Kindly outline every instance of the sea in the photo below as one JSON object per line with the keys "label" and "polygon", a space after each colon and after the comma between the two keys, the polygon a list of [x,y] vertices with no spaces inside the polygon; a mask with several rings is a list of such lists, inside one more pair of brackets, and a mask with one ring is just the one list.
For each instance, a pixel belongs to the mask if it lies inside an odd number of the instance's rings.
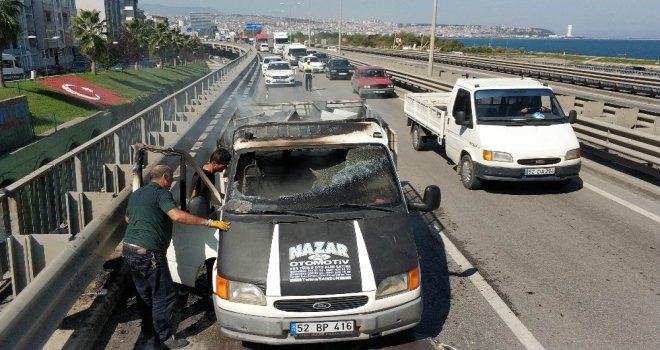
{"label": "sea", "polygon": [[515,49],[524,48],[526,52],[540,52],[603,57],[623,58],[653,60],[660,60],[660,40],[651,40],[597,39],[575,38],[566,39],[558,38],[529,39],[509,38],[453,38],[453,40],[458,40],[464,43],[465,47],[480,46],[489,46],[493,48],[499,47],[504,48]]}

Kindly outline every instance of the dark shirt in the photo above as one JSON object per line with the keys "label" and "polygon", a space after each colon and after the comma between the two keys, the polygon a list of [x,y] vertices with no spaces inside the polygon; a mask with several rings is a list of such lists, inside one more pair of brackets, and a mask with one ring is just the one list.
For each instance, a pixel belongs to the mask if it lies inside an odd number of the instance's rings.
{"label": "dark shirt", "polygon": [[162,188],[156,183],[150,182],[130,195],[127,206],[126,215],[129,219],[127,228],[125,233],[124,242],[130,243],[148,249],[158,251],[166,251],[170,243],[172,235],[172,221],[166,213],[177,206],[173,199],[171,192]]}
{"label": "dark shirt", "polygon": [[[202,196],[210,201],[212,201],[214,197],[211,191],[204,183],[198,173],[194,173],[192,178],[193,188],[197,193],[197,195]],[[205,169],[202,169],[204,173],[211,182],[214,183],[215,177],[214,173],[210,172]]]}

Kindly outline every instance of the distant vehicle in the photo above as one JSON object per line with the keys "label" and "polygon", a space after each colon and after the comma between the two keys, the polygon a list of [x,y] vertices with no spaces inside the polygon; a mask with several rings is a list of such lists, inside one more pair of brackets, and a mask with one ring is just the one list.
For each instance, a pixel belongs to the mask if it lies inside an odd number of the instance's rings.
{"label": "distant vehicle", "polygon": [[297,43],[293,43],[285,46],[285,51],[282,57],[289,62],[293,66],[298,66],[298,60],[302,57],[307,55],[307,49],[305,45]]}
{"label": "distant vehicle", "polygon": [[266,86],[279,85],[284,85],[295,86],[295,76],[294,72],[289,63],[282,61],[274,61],[276,62],[269,63],[264,74],[265,78],[265,82]]}
{"label": "distant vehicle", "polygon": [[23,69],[20,65],[16,60],[16,58],[12,55],[2,53],[2,69],[3,75],[5,80],[9,80],[22,79],[25,77],[25,73]]}
{"label": "distant vehicle", "polygon": [[327,50],[331,51],[335,51],[336,53],[337,49],[337,46],[329,46],[328,45]]}
{"label": "distant vehicle", "polygon": [[307,56],[305,56],[300,58],[298,65],[300,71],[303,71],[304,67],[307,63],[310,63],[313,69],[314,74],[315,73],[322,72],[324,69],[324,64],[320,61],[318,57],[311,55]]}
{"label": "distant vehicle", "polygon": [[63,74],[66,72],[64,68],[60,65],[54,64],[55,65],[50,65],[43,67],[37,69],[37,72],[42,76],[46,76]]}
{"label": "distant vehicle", "polygon": [[283,55],[284,50],[284,46],[285,44],[289,44],[289,37],[287,32],[274,32],[272,33],[273,39],[273,54],[276,54]]}
{"label": "distant vehicle", "polygon": [[361,98],[367,95],[381,95],[394,96],[394,84],[386,74],[384,68],[377,66],[361,66],[356,68],[351,79],[351,84],[354,92],[358,93]]}
{"label": "distant vehicle", "polygon": [[330,59],[326,65],[325,70],[325,74],[327,78],[331,80],[336,79],[349,79],[352,77],[354,70],[354,66],[346,59]]}
{"label": "distant vehicle", "polygon": [[269,47],[268,43],[262,43],[260,44],[259,45],[259,51],[262,52],[269,52]]}
{"label": "distant vehicle", "polygon": [[[330,60],[330,56],[325,53],[321,52],[315,52],[310,54],[313,55],[319,58],[320,61],[325,64]],[[309,49],[308,52],[309,54]]]}
{"label": "distant vehicle", "polygon": [[282,61],[282,58],[279,56],[268,56],[263,58],[261,69],[262,73],[262,75],[265,74],[266,69],[269,63],[277,61]]}
{"label": "distant vehicle", "polygon": [[123,72],[125,68],[123,64],[121,63],[119,63],[111,67],[110,68],[109,70],[119,72]]}
{"label": "distant vehicle", "polygon": [[144,68],[155,68],[157,67],[157,63],[150,59],[142,59],[144,60],[140,61],[140,66]]}
{"label": "distant vehicle", "polygon": [[71,65],[70,71],[76,73],[89,71],[90,67],[90,66],[89,62],[85,61],[73,61]]}

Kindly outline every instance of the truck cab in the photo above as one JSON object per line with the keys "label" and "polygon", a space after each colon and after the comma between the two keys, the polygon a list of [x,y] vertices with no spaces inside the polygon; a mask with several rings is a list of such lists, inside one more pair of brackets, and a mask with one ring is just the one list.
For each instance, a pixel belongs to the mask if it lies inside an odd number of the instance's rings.
{"label": "truck cab", "polygon": [[217,212],[209,214],[232,222],[231,230],[225,233],[175,224],[168,257],[173,281],[192,286],[208,258],[213,258],[213,305],[221,331],[231,338],[265,344],[290,344],[319,343],[366,339],[410,329],[421,321],[421,278],[417,250],[409,221],[410,210],[433,211],[440,205],[440,192],[437,186],[427,186],[422,201],[412,201],[404,195],[396,169],[396,135],[379,116],[359,101],[300,102],[238,108],[219,144],[232,151],[232,159],[219,184]]}

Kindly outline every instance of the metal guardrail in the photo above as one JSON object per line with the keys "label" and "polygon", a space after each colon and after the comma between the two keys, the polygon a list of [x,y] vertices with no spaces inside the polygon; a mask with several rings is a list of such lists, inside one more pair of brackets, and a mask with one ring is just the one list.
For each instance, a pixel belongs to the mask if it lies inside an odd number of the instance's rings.
{"label": "metal guardrail", "polygon": [[[120,241],[125,203],[131,189],[130,185],[132,146],[137,143],[147,143],[169,147],[186,137],[192,123],[200,116],[224,101],[221,96],[229,93],[236,85],[242,72],[257,65],[255,49],[244,49],[244,54],[224,67],[207,75],[189,86],[166,98],[9,186],[0,193],[0,221],[8,237],[8,244],[16,245],[17,258],[10,261],[15,298],[0,314],[0,343],[4,349],[41,348],[109,254]],[[32,244],[44,237],[49,237],[48,243],[59,245],[51,263],[47,264],[31,255],[47,254],[46,249]],[[69,235],[51,234],[62,228],[63,223]],[[18,239],[14,244],[14,238],[28,238],[22,246]],[[201,103],[210,97],[214,98],[215,103]],[[27,257],[26,261],[19,261],[21,256]]]}
{"label": "metal guardrail", "polygon": [[[660,134],[653,133],[654,127],[656,132],[660,131],[660,117],[649,114],[641,113],[633,122],[634,126],[641,124],[649,130],[642,131],[628,127],[624,127],[613,122],[619,108],[603,106],[596,117],[590,117],[580,113],[574,129],[580,142],[589,145],[592,151],[598,151],[601,155],[625,158],[625,165],[660,179]],[[386,64],[382,64],[391,78],[397,85],[413,91],[451,91],[453,84],[434,78],[427,77],[396,69],[392,69]],[[562,106],[566,109],[575,109],[579,112],[583,112],[586,101],[573,97],[571,106]],[[373,61],[360,60],[344,55],[343,57],[358,65],[373,64]]]}

